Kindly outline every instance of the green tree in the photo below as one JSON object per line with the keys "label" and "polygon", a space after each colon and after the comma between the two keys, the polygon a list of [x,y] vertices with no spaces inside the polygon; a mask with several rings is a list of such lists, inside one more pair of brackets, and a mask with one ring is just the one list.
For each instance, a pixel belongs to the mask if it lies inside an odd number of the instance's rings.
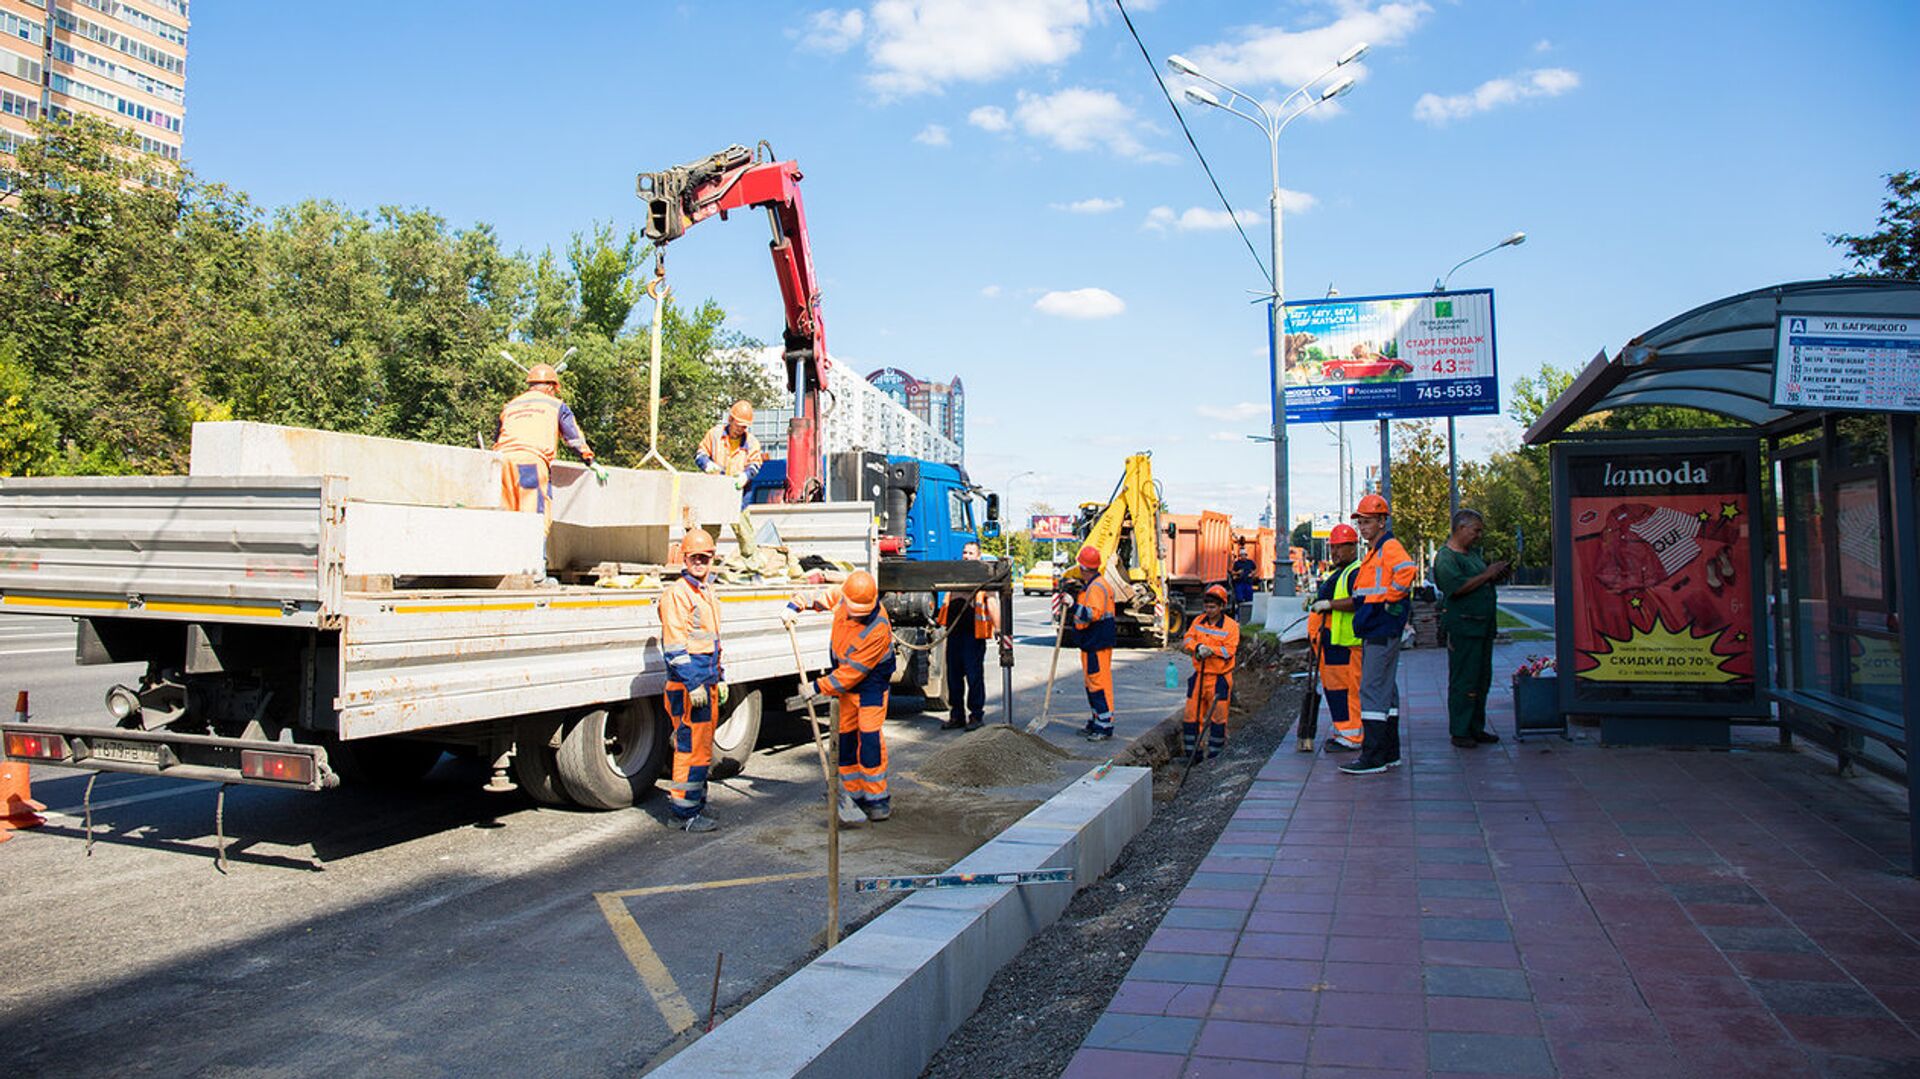
{"label": "green tree", "polygon": [[1885,176],[1889,195],[1883,202],[1876,230],[1866,235],[1830,234],[1826,236],[1828,242],[1843,249],[1855,275],[1892,277],[1910,280],[1920,279],[1920,171],[1905,170]]}
{"label": "green tree", "polygon": [[1448,532],[1449,496],[1446,440],[1431,420],[1398,423],[1394,429],[1391,483],[1394,533],[1416,559],[1422,559],[1422,551],[1443,542]]}
{"label": "green tree", "polygon": [[55,453],[54,422],[35,402],[33,380],[29,371],[17,358],[17,347],[11,340],[0,340],[0,476],[27,475],[46,465]]}
{"label": "green tree", "polygon": [[639,234],[631,230],[619,238],[613,225],[595,223],[588,234],[575,233],[569,246],[568,257],[579,295],[579,309],[575,320],[579,328],[612,339],[619,336],[644,288],[637,273],[652,249],[642,244]]}

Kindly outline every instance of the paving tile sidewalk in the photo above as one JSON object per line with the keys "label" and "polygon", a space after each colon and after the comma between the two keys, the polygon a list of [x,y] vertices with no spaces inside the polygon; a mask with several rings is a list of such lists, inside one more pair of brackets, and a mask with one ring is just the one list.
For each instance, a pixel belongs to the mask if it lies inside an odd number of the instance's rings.
{"label": "paving tile sidewalk", "polygon": [[1064,1073],[1073,1079],[1137,1077],[1616,1077],[1894,1077],[1920,1074],[1920,883],[1907,876],[1905,805],[1878,781],[1836,779],[1815,755],[1771,750],[1772,734],[1734,753],[1607,749],[1550,738],[1514,744],[1507,674],[1538,644],[1498,647],[1492,721],[1507,742],[1465,752],[1449,746],[1444,716],[1445,654],[1431,649],[1404,653],[1401,675],[1407,766],[1378,777],[1339,775],[1339,758],[1295,753],[1290,738],[1266,766]]}

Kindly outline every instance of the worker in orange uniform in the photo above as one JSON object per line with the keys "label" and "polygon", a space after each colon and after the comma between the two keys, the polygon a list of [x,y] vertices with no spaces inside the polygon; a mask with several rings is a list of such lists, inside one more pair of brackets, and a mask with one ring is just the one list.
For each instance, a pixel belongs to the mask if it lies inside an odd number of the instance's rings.
{"label": "worker in orange uniform", "polygon": [[550,472],[559,441],[564,440],[589,465],[595,458],[570,407],[558,398],[559,378],[555,367],[542,363],[534,365],[526,374],[527,390],[506,404],[499,418],[494,449],[505,457],[502,492],[504,507],[511,511],[539,513],[550,518],[552,494]]}
{"label": "worker in orange uniform", "polygon": [[[984,661],[988,642],[1002,637],[997,593],[982,588],[971,593],[952,592],[941,610],[941,623],[946,629],[945,652],[947,698],[950,711],[949,718],[942,723],[942,730],[977,730],[984,724],[985,692]],[[962,560],[979,561],[980,549],[976,542],[968,541],[963,545]]]}
{"label": "worker in orange uniform", "polygon": [[1194,657],[1194,674],[1189,678],[1185,717],[1182,728],[1183,748],[1189,763],[1217,757],[1224,750],[1233,679],[1240,640],[1240,624],[1226,613],[1231,598],[1225,587],[1213,584],[1204,595],[1202,615],[1190,624],[1181,647]]}
{"label": "worker in orange uniform", "polygon": [[703,813],[715,729],[724,688],[720,638],[721,610],[708,579],[714,557],[714,539],[703,529],[689,530],[680,547],[684,567],[679,579],[665,590],[659,605],[663,648],[668,670],[664,700],[671,722],[672,774],[669,785],[669,810],[688,832],[714,831],[717,822]]}
{"label": "worker in orange uniform", "polygon": [[887,751],[882,728],[887,715],[891,680],[895,667],[890,620],[878,601],[877,583],[871,573],[856,570],[841,586],[790,600],[783,618],[790,627],[804,610],[833,610],[831,637],[832,668],[825,676],[803,682],[799,693],[808,702],[821,695],[835,695],[839,702],[839,770],[842,786],[870,821],[885,821],[890,815]]}
{"label": "worker in orange uniform", "polygon": [[1114,735],[1111,658],[1117,635],[1114,598],[1111,587],[1102,574],[1102,554],[1096,546],[1086,545],[1080,551],[1077,560],[1079,576],[1065,579],[1074,601],[1070,611],[1082,660],[1085,688],[1092,715],[1083,732],[1088,741],[1106,741]]}
{"label": "worker in orange uniform", "polygon": [[1389,503],[1378,494],[1369,494],[1360,501],[1353,518],[1370,549],[1355,574],[1354,598],[1357,602],[1352,630],[1363,641],[1360,698],[1363,744],[1359,758],[1339,767],[1342,772],[1353,775],[1378,773],[1401,764],[1397,672],[1402,634],[1410,615],[1410,591],[1417,577],[1417,564],[1391,532]]}
{"label": "worker in orange uniform", "polygon": [[759,440],[749,431],[755,412],[751,403],[743,399],[735,402],[721,422],[707,432],[696,453],[696,466],[706,473],[732,477],[735,488],[742,491],[742,506],[751,501],[747,488],[764,463],[765,458]]}
{"label": "worker in orange uniform", "polygon": [[[1353,595],[1353,580],[1360,566],[1358,555],[1359,534],[1351,524],[1341,523],[1330,529],[1328,540],[1332,565],[1329,572],[1322,578],[1309,620],[1309,637],[1315,641],[1319,655],[1321,684],[1334,732],[1324,745],[1329,752],[1348,752],[1362,748],[1363,736],[1359,693],[1362,674],[1362,641],[1353,631],[1354,612],[1357,602]],[[1310,742],[1300,748],[1311,751]]]}

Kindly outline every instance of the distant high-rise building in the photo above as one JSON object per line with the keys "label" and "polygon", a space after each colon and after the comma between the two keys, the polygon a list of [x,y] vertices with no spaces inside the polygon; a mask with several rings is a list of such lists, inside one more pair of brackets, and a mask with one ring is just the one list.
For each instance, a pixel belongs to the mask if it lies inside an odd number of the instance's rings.
{"label": "distant high-rise building", "polygon": [[79,113],[96,116],[134,133],[142,150],[176,162],[182,153],[189,0],[0,0],[0,154],[10,154],[22,140],[32,137],[30,123],[40,117]]}
{"label": "distant high-rise building", "polygon": [[887,367],[871,372],[867,379],[941,434],[965,449],[965,392],[961,379],[956,376],[949,384],[924,381],[897,368]]}

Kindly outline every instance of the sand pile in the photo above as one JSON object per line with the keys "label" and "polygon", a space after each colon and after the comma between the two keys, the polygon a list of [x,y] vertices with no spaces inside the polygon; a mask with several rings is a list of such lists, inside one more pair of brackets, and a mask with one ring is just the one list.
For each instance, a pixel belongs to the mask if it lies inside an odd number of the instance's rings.
{"label": "sand pile", "polygon": [[1068,752],[1037,736],[1028,734],[1019,728],[995,724],[965,734],[931,756],[915,773],[923,781],[953,787],[991,787],[1016,786],[1047,781],[1055,778],[1058,761],[1069,756]]}

